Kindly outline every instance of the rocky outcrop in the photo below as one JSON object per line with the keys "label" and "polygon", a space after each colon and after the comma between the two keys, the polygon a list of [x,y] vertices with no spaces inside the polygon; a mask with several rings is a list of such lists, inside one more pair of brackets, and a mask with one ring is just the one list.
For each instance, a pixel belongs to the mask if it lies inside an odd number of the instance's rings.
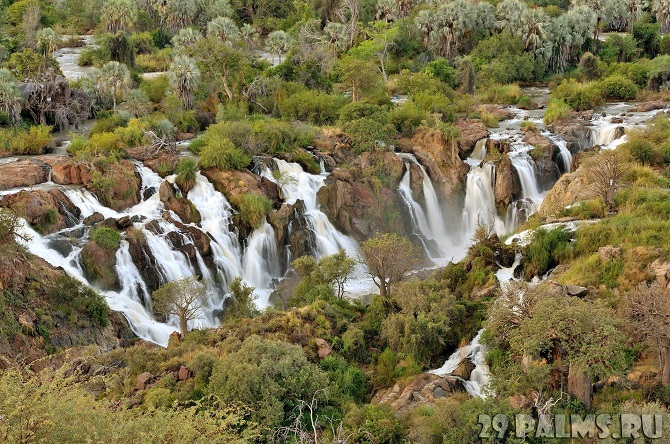
{"label": "rocky outcrop", "polygon": [[116,249],[107,249],[103,248],[94,242],[88,242],[81,251],[81,260],[84,271],[89,280],[99,285],[102,289],[107,290],[118,288],[119,283],[117,275],[115,271],[116,259]]}
{"label": "rocky outcrop", "polygon": [[83,185],[89,183],[92,178],[92,174],[86,166],[79,164],[75,164],[69,156],[40,156],[38,159],[51,167],[51,179],[54,183],[62,185]]}
{"label": "rocky outcrop", "polygon": [[75,226],[79,221],[80,210],[72,204],[62,191],[55,189],[47,191],[39,190],[27,191],[23,191],[3,197],[0,201],[1,206],[15,209],[27,220],[29,224],[39,232],[43,234],[51,233]]}
{"label": "rocky outcrop", "polygon": [[488,130],[482,122],[468,119],[458,118],[454,125],[460,132],[458,143],[459,150],[463,159],[467,157],[474,148],[477,141],[489,136]]}
{"label": "rocky outcrop", "polygon": [[177,196],[177,191],[174,185],[167,181],[163,181],[160,186],[159,191],[159,197],[166,210],[173,211],[183,222],[187,224],[200,222],[200,214],[193,204],[186,197]]}
{"label": "rocky outcrop", "polygon": [[660,109],[664,109],[666,106],[666,102],[660,101],[650,101],[638,103],[632,110],[634,112],[647,112]]}
{"label": "rocky outcrop", "polygon": [[332,354],[332,350],[329,344],[325,340],[321,338],[317,338],[315,341],[315,345],[317,349],[317,354],[320,359],[324,359],[326,357],[331,355]]}
{"label": "rocky outcrop", "polygon": [[544,199],[538,212],[539,216],[547,216],[557,214],[566,207],[582,200],[588,199],[592,197],[586,179],[583,175],[583,170],[579,169],[576,171],[568,174],[564,174],[547,194]]}
{"label": "rocky outcrop", "polygon": [[[449,201],[462,192],[469,167],[462,161],[458,155],[454,156],[449,149],[440,131],[429,129],[415,133],[412,139],[400,140],[399,147],[402,151],[413,153],[419,162],[423,165],[438,191],[445,200]],[[476,142],[475,137],[481,138],[486,136],[487,132],[485,128],[483,134],[476,125],[471,132],[468,139],[463,139],[463,143],[459,142],[459,151],[461,146],[469,146],[470,151]]]}
{"label": "rocky outcrop", "polygon": [[128,229],[125,237],[129,244],[129,252],[134,263],[146,283],[148,290],[152,292],[160,287],[161,279],[156,260],[152,252],[147,243],[146,238],[142,231],[133,229]]}
{"label": "rocky outcrop", "polygon": [[433,403],[438,399],[450,397],[458,393],[465,391],[462,382],[455,378],[448,376],[440,376],[432,374],[424,373],[398,382],[391,388],[378,391],[374,396],[371,402],[374,404],[387,404],[398,416],[411,411],[415,408],[422,405]]}
{"label": "rocky outcrop", "polygon": [[179,155],[172,154],[161,150],[157,152],[154,150],[149,150],[144,147],[135,147],[127,150],[127,153],[130,158],[142,161],[145,166],[161,176],[173,173],[179,163],[180,159]]}
{"label": "rocky outcrop", "polygon": [[522,191],[519,179],[510,160],[507,156],[504,156],[496,167],[495,184],[494,188],[496,205],[502,205],[506,206],[521,197]]}
{"label": "rocky outcrop", "polygon": [[270,199],[276,208],[280,208],[281,203],[279,187],[273,182],[264,177],[255,174],[247,170],[231,170],[209,169],[202,172],[214,185],[217,190],[222,193],[231,203],[244,194],[258,194],[263,195]]}
{"label": "rocky outcrop", "polygon": [[[351,149],[348,136],[340,130],[332,128],[328,128],[322,130],[317,136],[315,140],[315,147],[322,153],[333,159],[337,164],[341,164],[345,162],[355,154]],[[334,169],[334,164],[331,169]]]}
{"label": "rocky outcrop", "polygon": [[4,164],[0,164],[0,190],[5,190],[18,187],[27,187],[46,182],[48,179],[49,167],[38,161],[31,159],[23,159]]}
{"label": "rocky outcrop", "polygon": [[656,280],[658,284],[661,288],[666,288],[670,289],[670,262],[664,262],[659,259],[657,259],[650,264],[649,268],[652,274],[656,276]]}
{"label": "rocky outcrop", "polygon": [[451,374],[453,376],[458,377],[464,380],[470,380],[471,372],[476,368],[475,364],[468,359],[463,359],[461,362]]}

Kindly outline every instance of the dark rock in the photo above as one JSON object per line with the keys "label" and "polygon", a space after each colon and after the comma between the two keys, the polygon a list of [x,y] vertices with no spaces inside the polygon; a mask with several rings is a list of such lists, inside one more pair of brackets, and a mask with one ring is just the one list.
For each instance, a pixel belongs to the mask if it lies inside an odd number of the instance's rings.
{"label": "dark rock", "polygon": [[123,230],[133,226],[133,222],[129,216],[124,216],[120,218],[115,222],[118,228],[118,229]]}
{"label": "dark rock", "polygon": [[579,286],[571,285],[566,285],[565,288],[566,289],[566,293],[570,296],[580,297],[585,297],[588,293],[589,292],[588,288]]}
{"label": "dark rock", "polygon": [[469,380],[472,372],[476,367],[468,358],[462,360],[455,370],[451,374],[454,376],[459,377],[464,380]]}
{"label": "dark rock", "polygon": [[104,216],[100,213],[96,212],[89,216],[84,219],[83,223],[88,226],[94,225],[104,220]]}

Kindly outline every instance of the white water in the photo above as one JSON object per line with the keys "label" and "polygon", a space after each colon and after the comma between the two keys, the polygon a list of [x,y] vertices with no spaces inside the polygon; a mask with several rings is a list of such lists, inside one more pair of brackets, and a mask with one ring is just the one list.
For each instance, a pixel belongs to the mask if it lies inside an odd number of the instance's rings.
{"label": "white water", "polygon": [[427,373],[435,374],[441,376],[450,375],[459,365],[463,361],[467,359],[475,365],[469,380],[463,381],[467,392],[472,396],[482,398],[486,398],[485,390],[490,380],[490,371],[485,359],[487,347],[480,343],[481,336],[484,330],[481,328],[471,343],[456,350],[447,360],[443,366],[437,369],[431,370]]}
{"label": "white water", "polygon": [[550,140],[559,148],[560,152],[560,157],[563,167],[562,171],[567,173],[571,172],[572,162],[572,154],[567,147],[567,142],[559,137],[554,135],[548,131],[542,132],[542,135]]}
{"label": "white water", "polygon": [[493,227],[497,234],[504,234],[506,231],[504,223],[497,214],[495,202],[494,186],[495,182],[495,167],[493,163],[488,162],[480,166],[471,168],[466,180],[466,194],[463,213],[463,221],[464,235],[462,239],[467,245],[479,224]]}

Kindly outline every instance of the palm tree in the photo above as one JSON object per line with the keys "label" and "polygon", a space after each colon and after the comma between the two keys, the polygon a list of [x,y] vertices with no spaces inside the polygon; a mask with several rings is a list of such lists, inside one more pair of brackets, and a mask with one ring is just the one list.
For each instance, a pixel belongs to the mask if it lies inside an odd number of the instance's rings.
{"label": "palm tree", "polygon": [[129,70],[126,65],[115,61],[110,61],[101,68],[97,79],[96,86],[99,91],[110,93],[113,99],[113,110],[116,114],[117,97],[119,94],[124,95],[132,86],[132,81]]}
{"label": "palm tree", "polygon": [[174,48],[178,51],[182,51],[191,45],[194,44],[203,37],[199,30],[190,27],[180,29],[179,33],[172,37],[172,44]]}
{"label": "palm tree", "polygon": [[50,58],[52,54],[55,49],[56,43],[58,39],[56,34],[52,28],[44,28],[38,31],[36,36],[38,45],[42,50],[46,58]]}
{"label": "palm tree", "polygon": [[284,31],[280,30],[276,30],[269,34],[266,42],[269,48],[271,53],[277,54],[279,59],[279,63],[281,63],[281,59],[283,54],[287,52],[290,48],[291,44],[291,39],[289,35]]}
{"label": "palm tree", "polygon": [[665,34],[666,33],[670,32],[670,0],[653,0],[651,6],[652,11],[656,16],[657,21],[661,24],[661,33]]}
{"label": "palm tree", "polygon": [[616,7],[621,3],[610,0],[572,0],[573,10],[576,9],[573,7],[583,6],[589,8],[595,15],[596,19],[596,23],[593,29],[593,40],[595,45],[597,45],[600,32],[604,25],[609,24],[612,20],[616,12]]}
{"label": "palm tree", "polygon": [[347,26],[343,24],[335,22],[328,22],[323,30],[326,37],[327,43],[333,50],[334,54],[338,52],[337,51],[346,49],[348,44],[348,37]]}
{"label": "palm tree", "polygon": [[168,29],[172,32],[176,32],[181,29],[192,25],[198,12],[198,6],[195,0],[164,0],[166,4],[162,8],[164,11],[164,15],[160,18],[168,25]]}
{"label": "palm tree", "polygon": [[183,55],[176,55],[172,63],[168,72],[168,76],[171,86],[177,94],[183,101],[186,109],[192,109],[194,105],[193,100],[193,94],[198,85],[200,78],[200,72],[193,58]]}
{"label": "palm tree", "polygon": [[458,53],[459,41],[468,41],[478,24],[479,16],[477,6],[465,0],[454,0],[456,1],[440,5],[437,10],[421,10],[415,20],[415,24],[424,34],[424,40],[428,49],[434,53],[444,56],[453,62]]}
{"label": "palm tree", "polygon": [[106,31],[114,34],[120,30],[125,30],[131,27],[137,21],[137,8],[136,3],[132,0],[109,0],[104,2],[101,12],[101,17]]}
{"label": "palm tree", "polygon": [[7,69],[0,69],[0,110],[8,115],[13,125],[18,125],[21,121],[21,108],[22,98],[15,79]]}
{"label": "palm tree", "polygon": [[548,17],[541,8],[528,8],[524,18],[524,31],[523,38],[526,49],[535,52],[541,47],[542,42],[546,37],[545,27],[548,21]]}
{"label": "palm tree", "polygon": [[239,29],[235,23],[234,20],[228,17],[218,17],[207,23],[207,32],[208,36],[213,37],[220,41],[230,44],[239,39],[240,35]]}
{"label": "palm tree", "polygon": [[497,26],[500,30],[507,30],[514,35],[521,35],[524,31],[525,20],[528,8],[525,3],[523,3],[518,0],[505,0],[496,7]]}
{"label": "palm tree", "polygon": [[217,0],[213,2],[206,2],[208,3],[206,7],[207,11],[207,15],[210,20],[217,17],[232,17],[235,12],[231,5],[229,0]]}
{"label": "palm tree", "polygon": [[254,27],[248,23],[244,23],[240,29],[240,33],[243,39],[246,43],[249,50],[253,49],[254,45],[255,45],[255,41],[258,35],[258,32],[255,27]]}

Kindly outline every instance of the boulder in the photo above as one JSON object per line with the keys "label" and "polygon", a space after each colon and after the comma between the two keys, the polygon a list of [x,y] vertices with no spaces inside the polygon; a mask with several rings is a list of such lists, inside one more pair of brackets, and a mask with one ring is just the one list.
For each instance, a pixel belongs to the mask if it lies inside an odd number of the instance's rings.
{"label": "boulder", "polygon": [[548,157],[552,157],[554,150],[558,150],[558,148],[553,141],[542,135],[538,133],[534,132],[526,132],[522,141],[542,150]]}
{"label": "boulder", "polygon": [[31,318],[28,314],[23,313],[18,315],[18,322],[24,331],[29,332],[33,332],[35,328],[35,324]]}
{"label": "boulder", "polygon": [[398,416],[407,413],[419,406],[432,403],[441,398],[446,398],[465,391],[462,381],[450,376],[440,376],[428,373],[424,373],[404,379],[398,382],[391,388],[379,390],[374,396],[371,402],[374,404],[387,404]]}
{"label": "boulder", "polygon": [[586,296],[589,292],[588,288],[579,286],[571,285],[566,285],[565,288],[567,295],[581,298]]}
{"label": "boulder", "polygon": [[533,405],[533,401],[529,398],[521,394],[517,394],[508,398],[509,399],[510,407],[514,410],[525,410],[530,409]]}
{"label": "boulder", "polygon": [[0,164],[0,190],[5,190],[20,187],[27,187],[43,183],[48,180],[49,168],[34,159],[22,159],[10,163]]}
{"label": "boulder", "polygon": [[566,207],[579,201],[592,198],[592,194],[587,180],[584,176],[583,169],[579,168],[574,172],[562,175],[553,187],[547,194],[541,204],[538,214],[540,217],[544,217],[556,214],[560,212]]}
{"label": "boulder", "polygon": [[598,248],[600,262],[603,263],[607,262],[613,259],[618,258],[621,254],[621,247],[615,247],[611,245],[607,245]]}
{"label": "boulder", "polygon": [[460,132],[458,143],[459,150],[463,158],[467,157],[474,148],[477,141],[484,138],[488,137],[489,133],[485,125],[480,121],[471,120],[471,119],[458,118],[454,125]]}
{"label": "boulder", "polygon": [[522,191],[520,182],[509,157],[504,156],[498,164],[496,168],[494,191],[496,204],[506,206],[521,197]]}
{"label": "boulder", "polygon": [[115,270],[116,260],[116,249],[104,249],[94,242],[89,242],[84,247],[81,252],[82,265],[85,273],[89,279],[105,290],[110,290],[118,287],[118,277]]}
{"label": "boulder", "polygon": [[317,353],[320,359],[322,359],[332,354],[332,350],[329,344],[325,340],[321,338],[317,338],[315,341],[315,344],[317,348]]}
{"label": "boulder", "polygon": [[632,110],[634,112],[647,112],[660,109],[664,109],[666,107],[666,103],[662,101],[658,100],[659,101],[650,101],[638,103]]}
{"label": "boulder", "polygon": [[182,366],[181,366],[178,372],[178,380],[181,381],[185,381],[193,377],[193,373],[188,367]]}
{"label": "boulder", "polygon": [[475,364],[466,358],[467,359],[463,359],[453,372],[450,374],[453,376],[458,377],[464,380],[469,380],[472,372],[476,367]]}
{"label": "boulder", "polygon": [[51,167],[51,180],[56,183],[62,185],[81,185],[89,183],[92,177],[92,176],[89,170],[86,166],[78,164],[74,164],[69,156],[41,156],[37,158]]}
{"label": "boulder", "polygon": [[136,388],[139,390],[143,390],[147,388],[148,388],[148,386],[154,382],[156,377],[152,374],[148,372],[144,372],[137,377],[137,381]]}
{"label": "boulder", "polygon": [[94,213],[87,217],[83,220],[83,223],[88,226],[94,225],[98,223],[103,221],[105,219],[103,215],[101,213],[95,212]]}
{"label": "boulder", "polygon": [[225,195],[225,196],[232,204],[240,197],[245,194],[257,194],[264,195],[272,201],[275,208],[279,208],[281,204],[280,191],[278,186],[273,182],[264,177],[262,177],[247,170],[231,170],[209,169],[202,172],[214,185],[217,190]]}
{"label": "boulder", "polygon": [[124,216],[116,220],[116,225],[119,230],[124,230],[132,226],[133,226],[133,222],[129,216]]}

